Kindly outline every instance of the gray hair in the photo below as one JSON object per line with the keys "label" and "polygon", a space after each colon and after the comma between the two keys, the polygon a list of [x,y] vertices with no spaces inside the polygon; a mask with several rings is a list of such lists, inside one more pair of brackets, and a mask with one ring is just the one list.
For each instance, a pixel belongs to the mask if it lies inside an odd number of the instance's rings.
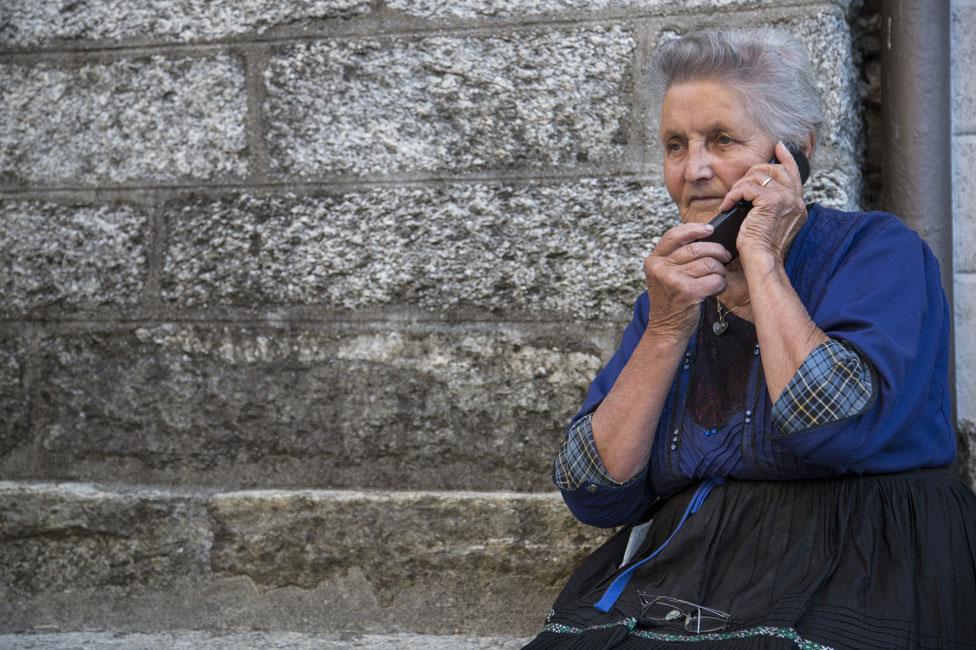
{"label": "gray hair", "polygon": [[815,135],[822,121],[821,100],[804,46],[793,35],[781,30],[754,28],[715,32],[697,32],[663,42],[655,52],[650,84],[652,121],[658,120],[664,96],[672,84],[690,81],[712,80],[723,83],[741,95],[752,119],[771,137],[786,142],[804,141],[811,133]]}

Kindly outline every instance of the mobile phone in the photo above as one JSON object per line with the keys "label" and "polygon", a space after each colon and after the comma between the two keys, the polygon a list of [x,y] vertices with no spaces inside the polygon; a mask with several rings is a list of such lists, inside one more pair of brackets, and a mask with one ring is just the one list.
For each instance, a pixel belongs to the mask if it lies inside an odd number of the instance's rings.
{"label": "mobile phone", "polygon": [[[745,217],[752,208],[751,201],[740,200],[732,208],[718,214],[709,222],[714,228],[712,234],[700,240],[704,242],[713,242],[721,244],[731,253],[731,260],[735,260],[738,256],[736,241],[740,228]],[[802,151],[795,143],[784,143],[793,156],[799,170],[801,178],[801,183],[805,183],[810,174],[810,163]],[[768,162],[772,164],[779,164],[775,156]]]}

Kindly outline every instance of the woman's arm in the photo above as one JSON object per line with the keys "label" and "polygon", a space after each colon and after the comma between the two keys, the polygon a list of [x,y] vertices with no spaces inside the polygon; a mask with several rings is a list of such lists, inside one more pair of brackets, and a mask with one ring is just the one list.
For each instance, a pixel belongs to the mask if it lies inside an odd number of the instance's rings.
{"label": "woman's arm", "polygon": [[767,387],[774,401],[778,398],[812,351],[829,338],[813,321],[789,280],[784,265],[787,250],[806,218],[807,212],[802,197],[802,184],[799,171],[792,155],[782,143],[777,143],[775,153],[780,163],[755,165],[730,190],[719,209],[723,211],[741,199],[752,202],[753,208],[743,222],[736,242],[748,288]]}
{"label": "woman's arm", "polygon": [[773,420],[782,435],[792,435],[811,428],[840,421],[862,413],[871,400],[874,388],[868,363],[854,349],[830,337],[816,324],[794,289],[784,267],[786,251],[808,214],[802,200],[802,184],[796,163],[780,143],[775,152],[782,164],[754,166],[733,188],[725,203],[742,198],[753,201],[754,208],[745,221],[737,242],[748,287],[767,388],[773,400]]}
{"label": "woman's arm", "polygon": [[610,477],[619,482],[627,481],[641,471],[648,462],[651,447],[663,407],[688,341],[654,332],[648,327],[611,390],[595,412],[591,421],[594,440],[604,465]]}
{"label": "woman's arm", "polygon": [[749,288],[752,309],[767,387],[770,395],[775,402],[813,350],[829,337],[814,323],[793,287],[781,261],[772,256],[754,253],[747,259],[743,259],[743,267]]}
{"label": "woman's arm", "polygon": [[652,254],[645,259],[644,268],[650,303],[648,326],[630,358],[592,418],[593,437],[605,468],[614,480],[623,482],[638,474],[647,464],[658,422],[679,363],[699,320],[701,303],[706,297],[719,294],[725,289],[725,263],[731,257],[721,245],[696,241],[712,232],[710,225],[690,223],[671,228],[662,238]]}

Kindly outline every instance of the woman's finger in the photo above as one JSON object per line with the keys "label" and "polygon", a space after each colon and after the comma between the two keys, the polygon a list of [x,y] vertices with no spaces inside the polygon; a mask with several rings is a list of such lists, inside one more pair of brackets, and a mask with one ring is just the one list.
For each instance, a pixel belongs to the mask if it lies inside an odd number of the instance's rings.
{"label": "woman's finger", "polygon": [[715,259],[725,263],[731,262],[731,256],[724,246],[715,242],[694,241],[677,249],[670,254],[669,258],[673,263],[681,265],[703,258]]}
{"label": "woman's finger", "polygon": [[[802,182],[798,166],[791,152],[782,142],[778,142],[773,152],[779,164],[763,163],[752,166],[741,179],[734,184],[718,209],[722,211],[729,209],[739,200],[754,202],[763,195],[759,189],[788,190],[797,195],[802,196]],[[751,191],[743,188],[752,187]]]}
{"label": "woman's finger", "polygon": [[737,181],[725,196],[723,202],[719,207],[719,211],[724,211],[729,209],[741,200],[748,201],[754,203],[763,196],[772,197],[778,188],[762,187],[762,183],[767,176],[763,176],[758,180],[750,175],[742,178]]}
{"label": "woman's finger", "polygon": [[783,142],[781,140],[776,144],[774,152],[776,157],[780,164],[777,166],[788,176],[790,183],[783,182],[784,185],[790,186],[795,188],[802,187],[802,179],[799,168],[793,155]]}
{"label": "woman's finger", "polygon": [[707,297],[719,295],[726,290],[727,286],[726,276],[722,274],[712,273],[698,278],[687,278],[685,282],[685,292],[699,303]]}
{"label": "woman's finger", "polygon": [[676,267],[676,271],[692,278],[701,278],[713,274],[719,275],[724,277],[726,274],[726,268],[724,263],[713,257],[702,257]]}
{"label": "woman's finger", "polygon": [[714,231],[713,227],[707,224],[701,223],[684,223],[669,229],[660,239],[652,254],[658,256],[667,256],[672,254],[675,250],[708,236]]}

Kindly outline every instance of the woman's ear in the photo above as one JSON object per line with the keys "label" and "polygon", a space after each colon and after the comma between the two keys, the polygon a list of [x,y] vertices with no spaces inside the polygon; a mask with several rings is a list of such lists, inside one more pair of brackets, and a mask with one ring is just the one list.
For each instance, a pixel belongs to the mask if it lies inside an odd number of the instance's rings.
{"label": "woman's ear", "polygon": [[812,131],[807,139],[798,143],[801,149],[809,161],[812,159],[816,143],[816,133]]}

